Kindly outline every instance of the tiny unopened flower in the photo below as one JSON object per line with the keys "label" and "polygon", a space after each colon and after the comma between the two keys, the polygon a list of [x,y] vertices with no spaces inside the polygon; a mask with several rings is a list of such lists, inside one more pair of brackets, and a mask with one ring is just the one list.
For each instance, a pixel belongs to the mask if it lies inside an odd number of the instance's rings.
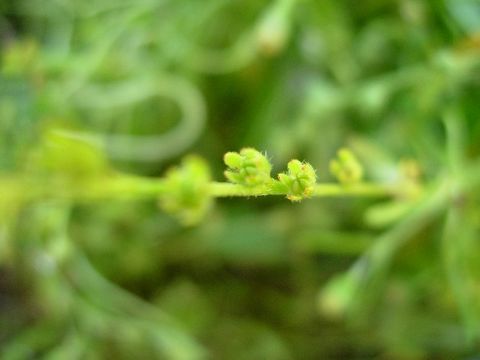
{"label": "tiny unopened flower", "polygon": [[211,179],[209,168],[204,160],[195,156],[189,156],[183,160],[180,166],[171,168],[167,173],[165,179],[165,185],[167,190],[160,198],[159,203],[163,210],[175,216],[185,225],[193,225],[199,222],[212,205],[212,198],[208,190],[209,183]]}
{"label": "tiny unopened flower", "polygon": [[356,157],[349,149],[344,148],[339,150],[337,154],[337,158],[330,162],[330,169],[331,173],[335,176],[340,183],[347,185],[355,184],[361,181],[363,177],[363,168],[362,166]]}
{"label": "tiny unopened flower", "polygon": [[294,201],[298,201],[309,197],[313,194],[316,182],[316,174],[314,168],[308,163],[297,160],[292,160],[287,164],[288,172],[278,174],[279,183],[283,186],[289,200]]}
{"label": "tiny unopened flower", "polygon": [[260,152],[252,148],[245,148],[237,152],[227,152],[224,157],[224,161],[228,168],[224,173],[226,177],[230,182],[250,187],[266,185],[271,181],[271,175],[270,175],[272,167],[268,159]]}

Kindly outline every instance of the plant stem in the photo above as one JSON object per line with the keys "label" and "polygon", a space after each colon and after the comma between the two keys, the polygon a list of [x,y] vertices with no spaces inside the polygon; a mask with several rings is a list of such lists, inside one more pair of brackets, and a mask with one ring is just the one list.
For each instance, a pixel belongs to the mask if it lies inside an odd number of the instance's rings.
{"label": "plant stem", "polygon": [[[36,186],[32,187],[24,186],[23,189],[29,189],[27,198],[71,198],[81,200],[124,199],[124,200],[157,197],[168,191],[164,180],[122,175],[97,179],[87,182],[73,182],[51,181],[48,186]],[[349,197],[353,196],[384,197],[395,195],[399,192],[394,186],[366,183],[347,186],[333,183],[316,184],[312,197]],[[241,197],[279,195],[283,197],[286,193],[263,186],[249,188],[244,186],[225,182],[210,182],[209,191],[213,197]],[[3,191],[18,189],[18,185],[22,184],[22,181],[14,183],[9,179],[0,179]]]}
{"label": "plant stem", "polygon": [[[395,195],[397,192],[393,186],[389,185],[384,185],[365,183],[357,184],[348,186],[332,183],[324,183],[320,184],[316,184],[312,197],[334,197],[357,196],[366,196],[381,197]],[[218,197],[231,197],[254,196],[281,195],[288,195],[284,192],[277,191],[266,187],[255,187],[249,188],[239,185],[229,183],[217,182],[212,182],[210,185],[210,191],[213,196]]]}

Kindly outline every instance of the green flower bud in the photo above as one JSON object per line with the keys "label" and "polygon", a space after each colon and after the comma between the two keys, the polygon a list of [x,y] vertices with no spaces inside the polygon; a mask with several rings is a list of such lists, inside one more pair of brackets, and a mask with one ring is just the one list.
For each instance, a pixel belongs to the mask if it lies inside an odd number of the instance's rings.
{"label": "green flower bud", "polygon": [[160,205],[163,210],[178,217],[181,222],[185,225],[193,225],[199,222],[210,208],[212,203],[212,199],[209,193],[208,188],[211,177],[208,166],[204,160],[195,156],[189,156],[183,160],[180,167],[174,167],[168,170],[165,179],[165,183],[167,190],[160,199]]}
{"label": "green flower bud", "polygon": [[330,170],[332,174],[336,177],[339,182],[345,185],[349,185],[357,183],[361,181],[363,177],[363,168],[362,166],[356,157],[349,149],[344,148],[339,150],[337,154],[337,158],[330,162]]}
{"label": "green flower bud", "polygon": [[270,175],[272,167],[267,158],[260,152],[252,148],[243,148],[240,153],[234,152],[229,152],[225,154],[224,159],[225,164],[230,168],[223,173],[230,182],[250,187],[265,185],[271,182],[271,175]]}
{"label": "green flower bud", "polygon": [[308,163],[303,163],[298,160],[291,160],[288,164],[288,170],[286,173],[282,173],[278,175],[279,182],[283,187],[287,194],[287,198],[292,201],[299,201],[312,195],[316,181],[316,174],[314,168]]}

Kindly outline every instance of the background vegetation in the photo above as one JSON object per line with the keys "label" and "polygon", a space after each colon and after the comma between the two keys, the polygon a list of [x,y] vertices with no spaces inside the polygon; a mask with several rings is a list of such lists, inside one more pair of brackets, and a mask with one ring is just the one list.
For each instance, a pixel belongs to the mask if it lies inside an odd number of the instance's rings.
{"label": "background vegetation", "polygon": [[[261,0],[0,0],[1,67],[0,86],[0,345],[4,359],[150,359],[473,359],[480,347],[480,264],[479,260],[480,201],[480,3],[475,0]],[[82,192],[84,178],[105,168],[155,179],[187,153],[196,153],[208,160],[214,179],[223,179],[222,154],[248,145],[266,151],[277,173],[294,157],[312,162],[320,182],[334,181],[327,169],[338,148],[347,145],[359,156],[368,180],[405,189],[415,196],[378,199],[311,199],[295,204],[281,197],[218,199],[206,217],[196,226],[186,227],[159,209],[157,198],[129,199],[129,189],[103,200],[74,201],[67,196],[74,189]],[[48,196],[32,200],[28,195],[40,185],[48,187]],[[64,134],[48,145],[48,131],[59,128]],[[68,185],[51,177],[52,173],[69,173]]]}

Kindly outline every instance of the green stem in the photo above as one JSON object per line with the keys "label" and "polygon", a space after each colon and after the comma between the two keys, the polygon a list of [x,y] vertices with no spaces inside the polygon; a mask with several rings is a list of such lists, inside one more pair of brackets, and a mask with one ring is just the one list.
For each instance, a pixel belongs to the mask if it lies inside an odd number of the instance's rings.
{"label": "green stem", "polygon": [[[366,196],[381,197],[395,195],[397,192],[393,186],[389,185],[384,185],[365,183],[357,184],[348,186],[332,183],[324,183],[320,184],[316,184],[312,197],[337,197],[360,196]],[[210,185],[210,192],[215,197],[241,197],[256,196],[279,195],[287,196],[287,193],[266,187],[254,187],[250,188],[240,185],[218,182],[212,182]]]}
{"label": "green stem", "polygon": [[251,187],[250,188],[245,186],[230,183],[222,182],[212,182],[209,187],[211,195],[215,197],[243,197],[256,196],[279,195],[285,195],[281,193],[273,191],[272,189],[263,186]]}
{"label": "green stem", "polygon": [[[153,198],[160,196],[169,190],[164,179],[122,175],[102,178],[95,178],[90,181],[68,181],[60,179],[48,181],[48,186],[37,184],[28,185],[27,181],[7,179],[0,179],[0,185],[3,190],[9,189],[14,191],[29,189],[26,198],[32,199],[41,198],[64,198],[90,201],[95,200],[115,199],[126,200]],[[312,197],[350,197],[354,196],[375,197],[389,197],[400,193],[393,185],[387,185],[367,183],[362,183],[348,186],[332,183],[316,184]],[[286,192],[264,186],[253,187],[249,188],[241,185],[224,182],[210,182],[209,191],[213,197],[250,197],[275,195],[286,196]]]}
{"label": "green stem", "polygon": [[398,189],[391,185],[376,184],[368,183],[361,183],[347,186],[339,184],[332,184],[326,183],[324,184],[317,184],[314,191],[313,196],[316,197],[344,197],[355,196],[378,197],[383,197],[390,196],[398,194]]}
{"label": "green stem", "polygon": [[86,185],[83,192],[78,194],[82,198],[94,200],[97,199],[106,199],[111,198],[127,200],[131,199],[152,198],[157,197],[168,191],[168,188],[165,183],[165,179],[158,179],[136,176],[128,176],[123,175],[92,181]]}

